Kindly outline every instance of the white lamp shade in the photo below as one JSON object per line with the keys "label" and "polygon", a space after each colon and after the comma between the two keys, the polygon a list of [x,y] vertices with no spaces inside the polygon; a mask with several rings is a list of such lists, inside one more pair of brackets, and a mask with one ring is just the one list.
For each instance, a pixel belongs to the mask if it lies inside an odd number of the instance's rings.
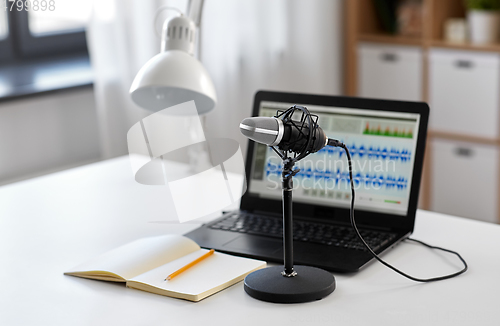
{"label": "white lamp shade", "polygon": [[[199,114],[203,114],[213,109],[217,101],[215,88],[211,79],[207,71],[197,59],[185,52],[180,50],[169,50],[160,53],[151,59],[140,69],[133,82],[130,91],[131,97],[136,104],[148,110],[157,111],[185,102],[194,100]],[[173,111],[168,113],[179,115],[183,115],[187,113]]]}

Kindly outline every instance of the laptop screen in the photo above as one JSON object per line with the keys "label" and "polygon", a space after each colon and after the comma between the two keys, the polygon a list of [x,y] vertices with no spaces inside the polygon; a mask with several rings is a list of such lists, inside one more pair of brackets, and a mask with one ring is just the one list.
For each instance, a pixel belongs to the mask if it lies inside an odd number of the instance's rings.
{"label": "laptop screen", "polygon": [[[361,210],[405,216],[408,210],[420,119],[420,114],[414,113],[309,105],[305,105],[312,114],[319,115],[318,123],[328,137],[340,140],[347,145],[352,158],[354,184],[356,192],[355,208]],[[311,204],[345,208],[349,208],[351,197],[347,159],[343,149],[327,146],[317,153],[311,154],[295,164],[301,170],[294,178],[294,201]],[[281,199],[281,160],[271,148],[261,144],[255,144],[248,192],[263,198],[274,199]],[[264,101],[260,103],[259,116],[275,116],[277,110],[285,110],[298,103],[288,103]]]}

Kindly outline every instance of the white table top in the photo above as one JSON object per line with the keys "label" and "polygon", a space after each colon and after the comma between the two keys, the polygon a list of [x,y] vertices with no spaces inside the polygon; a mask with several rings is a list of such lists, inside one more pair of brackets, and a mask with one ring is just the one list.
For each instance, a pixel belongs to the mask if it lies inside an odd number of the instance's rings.
{"label": "white table top", "polygon": [[[0,188],[0,325],[226,325],[428,325],[500,325],[500,226],[423,211],[418,212],[414,238],[460,252],[470,265],[469,272],[454,279],[426,284],[415,283],[402,277],[378,263],[372,264],[357,274],[348,275],[336,274],[337,288],[333,294],[322,300],[304,304],[274,304],[256,301],[245,293],[241,282],[198,303],[189,302],[126,288],[123,284],[89,280],[63,275],[64,271],[103,252],[140,237],[172,233],[182,234],[194,228],[196,224],[179,224],[172,220],[167,189],[161,186],[145,186],[135,183],[127,157],[123,157],[6,186]],[[387,261],[415,276],[428,277],[451,272],[461,268],[457,258],[411,243],[403,243],[384,256]],[[180,172],[183,167],[173,164]]]}

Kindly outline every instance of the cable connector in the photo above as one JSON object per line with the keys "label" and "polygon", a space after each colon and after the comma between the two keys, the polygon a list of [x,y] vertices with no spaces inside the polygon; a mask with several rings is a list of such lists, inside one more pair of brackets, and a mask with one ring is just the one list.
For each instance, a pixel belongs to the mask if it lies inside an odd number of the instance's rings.
{"label": "cable connector", "polygon": [[333,139],[329,138],[327,142],[328,147],[329,146],[338,147],[343,147],[344,144],[341,142],[335,139]]}

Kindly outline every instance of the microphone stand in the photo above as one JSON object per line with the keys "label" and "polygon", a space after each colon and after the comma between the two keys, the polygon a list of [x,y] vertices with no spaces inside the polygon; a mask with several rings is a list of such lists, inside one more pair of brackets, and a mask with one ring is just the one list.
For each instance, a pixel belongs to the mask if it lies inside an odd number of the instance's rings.
{"label": "microphone stand", "polygon": [[[298,265],[294,267],[293,256],[293,223],[292,202],[293,178],[301,169],[293,169],[296,162],[309,154],[306,150],[301,151],[292,158],[288,156],[288,150],[279,151],[271,145],[271,148],[283,159],[282,182],[283,234],[283,250],[284,266],[274,266],[252,272],[244,279],[244,289],[251,296],[259,300],[277,303],[300,303],[322,299],[332,293],[335,289],[335,279],[331,273],[315,267]],[[299,110],[303,113],[299,126],[292,123],[302,135],[306,136],[303,132],[304,128],[310,129],[307,135],[307,145],[303,148],[307,149],[311,143],[313,129],[317,127],[317,123],[313,121],[306,107],[294,106],[278,116],[284,121],[291,119],[295,110]],[[308,124],[304,123],[307,118]]]}
{"label": "microphone stand", "polygon": [[293,277],[297,275],[293,268],[293,219],[292,206],[293,176],[299,172],[299,169],[292,170],[295,162],[289,158],[285,158],[283,161],[282,182],[282,194],[283,216],[283,235],[284,257],[284,271],[282,271],[282,275],[288,277]]}

